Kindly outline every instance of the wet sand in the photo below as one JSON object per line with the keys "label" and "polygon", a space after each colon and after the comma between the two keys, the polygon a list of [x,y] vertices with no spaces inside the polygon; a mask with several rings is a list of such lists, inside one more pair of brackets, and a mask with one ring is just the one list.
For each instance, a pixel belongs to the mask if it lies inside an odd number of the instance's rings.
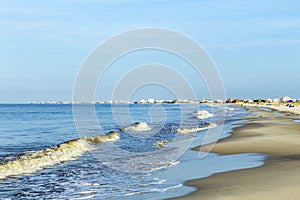
{"label": "wet sand", "polygon": [[[176,199],[228,199],[232,200],[239,199],[292,199],[300,199],[300,124],[293,121],[295,119],[300,119],[299,115],[288,114],[284,116],[278,115],[273,112],[262,111],[254,107],[248,107],[249,110],[255,112],[256,115],[247,117],[250,120],[242,124],[242,126],[235,128],[233,134],[229,137],[222,140],[215,145],[211,152],[226,155],[230,154],[251,153],[259,153],[266,154],[268,158],[263,166],[256,168],[240,170],[216,174],[206,178],[187,181],[186,185],[198,188],[197,192]],[[211,149],[210,145],[195,148],[194,150],[200,150]]]}

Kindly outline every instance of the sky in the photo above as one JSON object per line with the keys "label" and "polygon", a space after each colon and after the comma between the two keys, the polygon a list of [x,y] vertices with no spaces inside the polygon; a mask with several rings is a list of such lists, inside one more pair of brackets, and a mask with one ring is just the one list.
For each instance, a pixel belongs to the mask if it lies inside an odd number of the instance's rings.
{"label": "sky", "polygon": [[[232,0],[119,0],[60,0],[46,1],[29,0],[25,1],[7,0],[1,0],[0,8],[0,103],[16,103],[40,101],[72,101],[74,83],[81,66],[95,48],[108,39],[123,32],[146,27],[153,27],[174,30],[187,36],[202,46],[215,64],[222,78],[226,92],[226,97],[255,98],[278,98],[285,95],[295,98],[300,98],[299,88],[300,84],[300,3],[296,0],[275,1],[271,0],[250,0],[246,1]],[[110,100],[111,92],[121,77],[138,65],[149,63],[161,63],[173,67],[188,80],[196,92],[198,98],[209,98],[209,93],[201,77],[196,77],[190,66],[176,56],[170,55],[165,52],[144,51],[125,56],[116,61],[102,78],[96,92],[95,100]],[[167,86],[162,87],[156,84],[140,87],[130,95],[132,99],[149,98],[172,99],[177,97]],[[186,98],[191,98],[187,93]]]}

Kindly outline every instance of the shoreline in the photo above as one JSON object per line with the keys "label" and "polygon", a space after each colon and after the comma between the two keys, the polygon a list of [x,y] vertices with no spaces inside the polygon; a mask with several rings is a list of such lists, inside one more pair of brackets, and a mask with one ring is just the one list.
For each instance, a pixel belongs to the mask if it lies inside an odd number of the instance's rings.
{"label": "shoreline", "polygon": [[[241,106],[246,108],[254,108],[252,107],[261,108],[266,108],[270,109],[274,111],[277,111],[284,114],[293,114],[300,115],[300,107],[299,105],[295,105],[292,107],[287,106],[283,104],[274,105],[270,104],[255,104],[244,103],[240,104],[236,104],[237,106]],[[228,104],[231,105],[236,105],[234,104]]]}
{"label": "shoreline", "polygon": [[[297,199],[300,195],[299,187],[300,181],[300,177],[296,177],[300,172],[300,123],[294,122],[294,120],[298,120],[300,116],[292,114],[288,114],[283,116],[277,115],[273,112],[264,111],[259,109],[260,107],[271,108],[266,106],[244,106],[250,111],[257,115],[252,115],[245,118],[250,120],[240,124],[243,126],[235,127],[232,135],[219,141],[213,148],[211,152],[223,155],[236,155],[244,153],[259,153],[267,156],[263,165],[259,167],[219,173],[213,175],[205,178],[186,181],[184,185],[197,188],[197,191],[182,197],[174,198],[175,199],[198,199],[202,198],[213,199]],[[205,150],[205,146],[210,150],[210,145],[204,145],[201,150]],[[199,150],[201,147],[197,147],[192,150]],[[278,111],[278,109],[270,109]]]}

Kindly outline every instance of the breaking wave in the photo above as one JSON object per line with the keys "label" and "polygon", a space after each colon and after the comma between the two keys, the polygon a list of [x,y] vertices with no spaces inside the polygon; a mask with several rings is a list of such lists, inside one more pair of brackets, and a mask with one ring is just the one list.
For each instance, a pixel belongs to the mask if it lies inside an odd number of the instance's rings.
{"label": "breaking wave", "polygon": [[217,126],[217,124],[213,123],[208,124],[207,126],[201,127],[197,127],[181,128],[176,130],[176,132],[183,134],[186,134],[198,132],[204,130],[211,128],[213,128]]}
{"label": "breaking wave", "polygon": [[8,177],[34,173],[47,167],[53,166],[60,163],[73,160],[81,156],[85,153],[93,149],[93,145],[108,142],[113,142],[119,139],[119,134],[115,131],[111,131],[107,135],[88,137],[71,140],[54,147],[45,149],[39,151],[31,152],[26,153],[19,158],[15,160],[0,163],[0,180]]}
{"label": "breaking wave", "polygon": [[205,110],[200,110],[195,113],[195,117],[202,120],[203,119],[214,117],[214,115]]}
{"label": "breaking wave", "polygon": [[121,128],[122,131],[129,131],[144,132],[152,130],[152,128],[145,122],[135,122],[135,123],[131,125],[124,128]]}

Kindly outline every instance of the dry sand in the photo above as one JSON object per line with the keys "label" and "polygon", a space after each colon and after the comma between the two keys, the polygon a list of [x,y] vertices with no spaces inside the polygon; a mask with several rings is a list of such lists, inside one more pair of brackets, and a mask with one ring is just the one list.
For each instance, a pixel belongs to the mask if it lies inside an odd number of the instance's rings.
{"label": "dry sand", "polygon": [[[270,112],[261,111],[252,106],[251,111],[258,112],[256,116],[252,116],[248,117],[250,121],[246,122],[241,127],[235,128],[231,137],[222,140],[213,147],[212,152],[220,154],[260,153],[268,155],[266,162],[263,166],[256,168],[227,172],[213,175],[207,178],[187,181],[185,185],[197,187],[199,190],[187,196],[176,199],[228,199],[232,200],[239,199],[265,199],[275,200],[280,199],[300,199],[300,123],[295,123],[292,119],[299,119],[299,115],[292,115],[280,116]],[[203,147],[204,148],[211,149],[209,145]],[[194,149],[199,151],[200,147]]]}
{"label": "dry sand", "polygon": [[282,112],[290,113],[299,115],[300,113],[300,106],[295,105],[294,107],[290,107],[283,104],[273,105],[269,105],[265,103],[266,104],[258,104],[260,105],[255,104],[243,103],[242,104],[240,103],[239,105],[243,105],[249,107],[260,107],[269,108],[277,111]]}
{"label": "dry sand", "polygon": [[281,112],[288,112],[296,114],[298,114],[299,116],[300,112],[300,107],[298,106],[293,107],[289,107],[282,105],[278,106],[269,106],[270,108]]}

